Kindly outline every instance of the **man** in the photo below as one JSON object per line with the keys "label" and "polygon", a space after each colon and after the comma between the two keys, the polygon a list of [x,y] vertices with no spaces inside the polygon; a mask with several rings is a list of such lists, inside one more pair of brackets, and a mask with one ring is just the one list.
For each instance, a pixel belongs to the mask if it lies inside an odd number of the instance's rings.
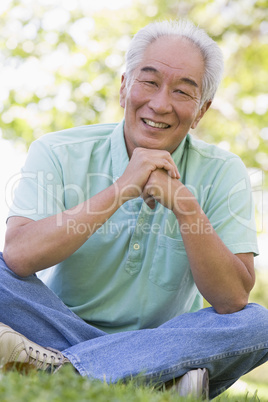
{"label": "man", "polygon": [[[247,305],[249,293],[254,283],[253,255],[258,253],[248,179],[245,167],[237,156],[192,138],[188,131],[195,128],[210,106],[222,74],[222,56],[217,44],[201,30],[186,21],[154,23],[144,28],[133,39],[127,55],[126,72],[122,77],[119,102],[125,110],[125,120],[119,124],[82,127],[44,136],[32,145],[8,219],[5,249],[1,267],[1,310],[0,355],[4,363],[29,361],[44,369],[61,366],[68,359],[81,374],[113,382],[142,374],[145,381],[168,383],[173,380],[180,395],[208,396],[208,373],[210,385],[209,396],[214,397],[245,373],[268,359],[268,312],[259,305]],[[53,266],[46,276],[47,288],[34,273]],[[211,303],[212,308],[202,310],[202,296]]]}

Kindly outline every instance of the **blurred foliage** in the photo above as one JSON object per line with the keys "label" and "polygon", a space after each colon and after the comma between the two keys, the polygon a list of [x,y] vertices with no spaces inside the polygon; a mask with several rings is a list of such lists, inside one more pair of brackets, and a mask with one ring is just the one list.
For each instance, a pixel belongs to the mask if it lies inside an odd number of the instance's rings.
{"label": "blurred foliage", "polygon": [[268,295],[267,291],[268,287],[268,280],[267,271],[263,270],[256,270],[256,280],[255,285],[250,295],[250,302],[257,303],[262,305],[268,309]]}
{"label": "blurred foliage", "polygon": [[32,141],[45,133],[70,127],[101,122],[119,121],[124,115],[119,105],[118,94],[121,74],[124,68],[124,55],[130,39],[139,28],[154,20],[186,17],[205,29],[219,44],[223,50],[226,64],[224,79],[211,109],[196,131],[197,135],[206,141],[218,144],[240,155],[247,166],[268,170],[268,112],[267,76],[268,66],[267,49],[268,41],[268,0],[190,0],[186,1],[170,0],[131,0],[121,1],[121,8],[114,9],[110,6],[119,2],[77,0],[7,0],[0,5],[0,118],[0,127],[4,138],[20,140],[28,147]]}

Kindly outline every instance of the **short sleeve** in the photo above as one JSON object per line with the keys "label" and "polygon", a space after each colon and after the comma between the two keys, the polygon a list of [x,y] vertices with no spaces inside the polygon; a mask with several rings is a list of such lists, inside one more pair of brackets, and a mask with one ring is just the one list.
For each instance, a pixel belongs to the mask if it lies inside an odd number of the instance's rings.
{"label": "short sleeve", "polygon": [[39,140],[31,144],[25,164],[21,171],[19,182],[14,192],[13,201],[9,211],[8,217],[15,216],[20,216],[29,218],[34,220],[38,220],[50,216],[54,215],[65,210],[64,203],[64,194],[62,174],[62,170],[60,165],[49,145]]}
{"label": "short sleeve", "polygon": [[203,208],[213,227],[227,247],[235,254],[240,253],[253,252],[256,256],[258,253],[257,236],[256,231],[254,207],[251,187],[249,177],[245,166],[239,158],[235,156],[224,161],[222,166],[216,175],[210,188],[209,193]]}

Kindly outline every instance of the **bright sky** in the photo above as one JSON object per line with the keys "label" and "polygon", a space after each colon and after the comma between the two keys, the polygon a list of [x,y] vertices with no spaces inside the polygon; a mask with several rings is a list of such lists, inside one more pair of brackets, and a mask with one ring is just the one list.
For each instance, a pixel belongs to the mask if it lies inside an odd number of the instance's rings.
{"label": "bright sky", "polygon": [[[48,6],[50,5],[64,8],[67,10],[74,10],[78,6],[84,8],[90,9],[96,11],[106,8],[115,10],[121,8],[127,8],[132,4],[133,0],[99,0],[95,1],[83,0],[28,0],[21,0],[21,4],[28,6],[30,6],[33,2]],[[0,14],[6,11],[10,7],[11,0],[0,1]]]}

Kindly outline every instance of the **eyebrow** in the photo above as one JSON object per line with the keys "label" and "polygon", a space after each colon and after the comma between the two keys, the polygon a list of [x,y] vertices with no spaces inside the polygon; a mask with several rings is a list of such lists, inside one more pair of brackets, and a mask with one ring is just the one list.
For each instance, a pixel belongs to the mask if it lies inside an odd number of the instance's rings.
{"label": "eyebrow", "polygon": [[[198,84],[192,79],[186,77],[182,77],[181,79],[180,77],[180,81],[184,82],[198,88]],[[159,71],[155,68],[150,66],[146,66],[141,69],[142,72],[148,72],[159,73]]]}

